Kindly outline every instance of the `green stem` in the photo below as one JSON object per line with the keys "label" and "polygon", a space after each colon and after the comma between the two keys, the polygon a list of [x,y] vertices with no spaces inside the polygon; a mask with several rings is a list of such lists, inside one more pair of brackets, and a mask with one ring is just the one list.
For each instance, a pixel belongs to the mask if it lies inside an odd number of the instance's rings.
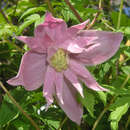
{"label": "green stem", "polygon": [[69,118],[65,117],[63,121],[61,123],[58,129],[56,130],[61,130],[62,127],[67,120]]}
{"label": "green stem", "polygon": [[16,50],[3,50],[5,51],[0,51],[0,54],[12,52],[16,53],[18,51]]}
{"label": "green stem", "polygon": [[1,87],[7,94],[11,100],[23,114],[31,123],[33,127],[34,126],[36,129],[36,130],[40,130],[40,129],[36,123],[34,121],[23,109],[16,101],[11,95],[7,89],[6,88],[0,80],[0,85]]}
{"label": "green stem", "polygon": [[[96,128],[96,127],[102,118],[103,116],[109,108],[112,103],[113,105],[114,100],[116,99],[117,95],[115,95],[115,97],[114,95],[110,101],[110,103],[106,105],[106,106],[100,114],[94,124],[92,130],[95,130]],[[130,75],[128,75],[123,83],[120,88],[123,88],[126,84],[128,81],[130,77]]]}
{"label": "green stem", "polygon": [[120,27],[121,17],[122,13],[123,5],[124,0],[121,0],[119,13],[118,18],[117,29],[121,28]]}
{"label": "green stem", "polygon": [[117,31],[112,27],[107,23],[107,21],[106,23],[104,19],[101,19],[101,20],[105,26],[113,31]]}
{"label": "green stem", "polygon": [[51,0],[46,0],[46,2],[48,6],[49,10],[52,14],[54,17],[55,15],[54,10],[50,1]]}
{"label": "green stem", "polygon": [[130,123],[130,116],[129,114],[128,119],[125,125],[125,129],[127,130],[128,127]]}

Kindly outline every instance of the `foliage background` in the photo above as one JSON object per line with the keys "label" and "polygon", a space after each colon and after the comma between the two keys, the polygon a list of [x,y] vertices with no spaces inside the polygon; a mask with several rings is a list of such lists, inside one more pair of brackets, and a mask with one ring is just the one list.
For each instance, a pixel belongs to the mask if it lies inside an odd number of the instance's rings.
{"label": "foliage background", "polygon": [[[83,100],[79,95],[78,100],[83,103],[84,109],[84,113],[81,125],[79,126],[77,125],[67,118],[63,111],[59,107],[56,103],[51,106],[48,111],[45,111],[45,106],[46,102],[42,95],[42,88],[35,91],[29,92],[24,90],[24,88],[20,86],[16,87],[9,86],[6,81],[17,74],[22,55],[29,49],[26,45],[15,39],[15,36],[22,35],[33,36],[33,31],[36,26],[44,21],[44,15],[47,10],[53,12],[54,16],[60,18],[64,19],[69,26],[80,23],[79,21],[65,2],[64,0],[50,0],[52,8],[51,9],[48,3],[47,0],[1,0],[0,3],[0,80],[9,91],[10,93],[20,105],[32,118],[37,124],[41,130],[54,130],[58,129],[67,130],[89,130],[93,129],[100,130],[129,130],[130,128],[130,70],[130,6],[130,2],[126,0],[120,0],[125,3],[123,3],[123,9],[120,8],[120,4],[116,5],[116,1],[108,0],[102,0],[102,10],[97,18],[95,23],[92,27],[92,29],[111,31],[118,32],[123,32],[124,37],[119,50],[116,55],[106,62],[100,65],[88,68],[93,75],[100,84],[110,90],[108,93],[100,92],[95,92],[84,87],[85,98]],[[8,96],[0,86],[0,130],[31,130],[35,129],[30,122],[17,108],[12,102]],[[95,16],[95,13],[99,12],[98,6],[100,1],[96,0],[70,0],[71,3],[78,12],[83,20],[89,19],[92,21]],[[96,129],[94,127],[97,122]],[[98,117],[102,115],[101,119]],[[121,19],[119,19],[121,13]]]}

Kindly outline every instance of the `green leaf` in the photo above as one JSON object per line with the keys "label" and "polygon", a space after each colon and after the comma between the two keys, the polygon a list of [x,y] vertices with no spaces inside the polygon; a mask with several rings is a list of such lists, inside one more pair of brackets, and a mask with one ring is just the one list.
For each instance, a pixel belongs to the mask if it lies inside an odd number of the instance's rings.
{"label": "green leaf", "polygon": [[123,96],[119,98],[117,98],[117,99],[109,108],[109,110],[114,110],[119,107],[123,105],[128,104],[130,107],[130,96]]}
{"label": "green leaf", "polygon": [[[124,54],[130,58],[130,51],[128,52],[129,51],[124,51]],[[130,50],[130,49],[129,48],[129,50]]]}
{"label": "green leaf", "polygon": [[129,107],[128,103],[125,104],[121,106],[116,108],[115,111],[111,112],[110,116],[109,117],[110,122],[111,120],[111,129],[114,130],[118,130],[118,125],[117,125],[123,115],[127,112]]}
{"label": "green leaf", "polygon": [[95,117],[94,114],[94,105],[96,104],[95,100],[95,96],[87,89],[84,89],[84,98],[83,98],[79,95],[78,94],[78,98],[83,105],[88,111],[93,118]]}
{"label": "green leaf", "polygon": [[122,67],[123,72],[127,75],[130,75],[130,66],[124,66],[126,67]]}
{"label": "green leaf", "polygon": [[45,16],[46,15],[43,16],[35,22],[35,27],[36,27],[40,24],[44,22]]}
{"label": "green leaf", "polygon": [[4,126],[5,125],[9,122],[17,118],[18,116],[18,112],[16,108],[15,108],[13,104],[9,103],[4,101],[1,106],[0,109],[0,126]]}
{"label": "green leaf", "polygon": [[25,16],[36,13],[37,12],[45,12],[46,11],[45,7],[33,7],[35,8],[30,8],[25,12],[23,13],[19,20],[23,19]]}
{"label": "green leaf", "polygon": [[110,126],[111,126],[111,130],[118,130],[118,122],[116,121],[111,121]]}
{"label": "green leaf", "polygon": [[97,92],[97,93],[100,99],[103,103],[105,105],[106,105],[107,99],[107,94],[101,91]]}
{"label": "green leaf", "polygon": [[18,34],[19,34],[26,28],[33,23],[35,23],[39,18],[40,20],[40,15],[36,14],[34,14],[26,18],[27,22],[26,20],[22,25],[20,25]]}
{"label": "green leaf", "polygon": [[[30,129],[30,124],[28,124],[24,122],[19,120],[16,120],[11,123],[14,125],[17,130],[30,130],[29,127]],[[31,128],[32,128],[32,127],[31,126]]]}
{"label": "green leaf", "polygon": [[56,129],[58,129],[59,125],[60,125],[60,121],[54,120],[47,120],[47,123],[52,126]]}

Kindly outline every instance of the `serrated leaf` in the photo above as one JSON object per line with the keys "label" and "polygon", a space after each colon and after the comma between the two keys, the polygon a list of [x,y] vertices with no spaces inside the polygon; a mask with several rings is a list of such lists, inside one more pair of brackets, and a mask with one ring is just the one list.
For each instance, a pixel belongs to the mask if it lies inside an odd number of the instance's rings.
{"label": "serrated leaf", "polygon": [[130,58],[130,52],[124,51],[124,54]]}
{"label": "serrated leaf", "polygon": [[118,121],[120,120],[122,116],[126,113],[129,107],[128,103],[125,104],[121,106],[116,108],[114,112],[113,110],[110,115],[109,120]]}
{"label": "serrated leaf", "polygon": [[60,125],[60,121],[52,120],[47,120],[47,123],[52,126],[56,129],[58,129],[59,125]]}
{"label": "serrated leaf", "polygon": [[124,66],[126,67],[122,67],[123,72],[127,75],[130,75],[130,66]]}
{"label": "serrated leaf", "polygon": [[19,34],[26,28],[37,20],[40,19],[40,15],[36,14],[34,14],[26,18],[27,22],[26,20],[22,25],[20,25],[18,34]]}
{"label": "serrated leaf", "polygon": [[127,112],[129,107],[128,103],[125,104],[121,106],[116,108],[115,111],[111,112],[110,116],[109,117],[110,122],[111,120],[111,129],[114,130],[118,130],[118,125],[117,125],[123,115]]}
{"label": "serrated leaf", "polygon": [[33,7],[35,8],[30,8],[25,12],[23,13],[19,20],[23,19],[25,16],[36,13],[37,12],[42,12],[40,11],[45,12],[46,9],[43,7]]}
{"label": "serrated leaf", "polygon": [[122,96],[124,97],[117,98],[117,99],[109,108],[109,110],[114,110],[119,107],[123,105],[128,104],[130,107],[130,96]]}
{"label": "serrated leaf", "polygon": [[14,104],[9,103],[4,101],[1,106],[0,109],[0,127],[3,126],[9,122],[17,118],[18,114],[18,110],[12,105]]}
{"label": "serrated leaf", "polygon": [[106,63],[103,68],[103,69],[105,73],[109,71],[110,67],[111,67],[109,63]]}

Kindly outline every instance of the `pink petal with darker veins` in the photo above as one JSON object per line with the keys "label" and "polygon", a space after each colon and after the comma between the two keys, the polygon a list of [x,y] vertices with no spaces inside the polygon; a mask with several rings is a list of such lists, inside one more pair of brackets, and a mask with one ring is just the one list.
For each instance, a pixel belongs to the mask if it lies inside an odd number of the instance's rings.
{"label": "pink petal with darker veins", "polygon": [[89,72],[86,68],[85,70],[85,67],[73,60],[70,60],[70,69],[74,71],[79,77],[87,86],[88,88],[98,91],[107,91],[107,89],[101,87],[96,81],[93,77]]}
{"label": "pink petal with darker veins", "polygon": [[47,101],[47,107],[53,103],[53,96],[55,93],[55,89],[54,82],[56,74],[56,73],[53,68],[52,69],[49,65],[47,68],[47,70],[45,76],[44,82],[43,95],[46,99]]}
{"label": "pink petal with darker veins", "polygon": [[69,69],[67,69],[64,73],[65,76],[70,82],[73,86],[74,88],[75,86],[75,89],[79,92],[82,97],[84,97],[83,93],[83,89],[78,80],[77,76]]}
{"label": "pink petal with darker veins", "polygon": [[60,100],[57,99],[58,102],[60,106],[64,111],[70,119],[78,124],[80,124],[83,112],[83,110],[81,104],[79,104],[76,100],[77,91],[73,87],[69,82],[65,81],[63,81],[63,93],[62,97],[63,95],[63,100],[64,104],[62,104]]}
{"label": "pink petal with darker veins", "polygon": [[[79,34],[77,35],[79,36],[84,38],[84,37],[88,38],[86,37],[95,37],[97,38],[93,40],[93,45],[91,40],[91,45],[87,47],[87,44],[86,47],[85,47],[85,43],[84,45],[85,49],[86,48],[82,53],[75,56],[76,59],[87,65],[94,65],[99,64],[107,60],[113,56],[119,48],[120,44],[121,40],[122,42],[123,37],[121,33],[115,33],[111,32],[99,31],[89,30],[91,31],[83,31]],[[82,42],[82,38],[81,39]]]}
{"label": "pink petal with darker veins", "polygon": [[46,55],[39,54],[32,51],[27,51],[29,52],[26,52],[22,58],[22,59],[19,71],[16,77],[13,78],[7,81],[10,84],[14,86],[21,85],[22,85],[26,88],[24,89],[30,90],[34,90],[38,88],[43,84],[44,74],[46,70]]}

